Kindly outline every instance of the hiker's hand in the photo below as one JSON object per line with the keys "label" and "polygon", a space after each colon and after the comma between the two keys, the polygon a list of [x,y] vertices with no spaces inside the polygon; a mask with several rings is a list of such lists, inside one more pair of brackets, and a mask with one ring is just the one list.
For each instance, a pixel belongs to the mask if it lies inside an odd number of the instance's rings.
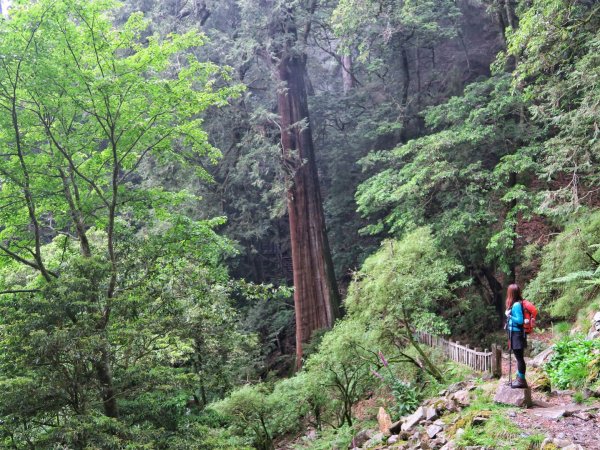
{"label": "hiker's hand", "polygon": [[505,312],[505,314],[507,318],[511,316],[511,309],[507,309]]}
{"label": "hiker's hand", "polygon": [[530,320],[528,319],[524,319],[524,324],[529,324]]}

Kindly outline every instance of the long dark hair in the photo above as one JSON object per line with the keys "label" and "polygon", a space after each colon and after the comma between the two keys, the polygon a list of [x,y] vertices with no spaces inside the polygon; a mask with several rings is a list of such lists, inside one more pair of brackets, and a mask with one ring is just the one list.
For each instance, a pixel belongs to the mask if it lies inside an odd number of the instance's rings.
{"label": "long dark hair", "polygon": [[512,284],[508,286],[506,298],[506,308],[508,309],[512,307],[515,302],[522,301],[522,296],[520,288],[517,284]]}

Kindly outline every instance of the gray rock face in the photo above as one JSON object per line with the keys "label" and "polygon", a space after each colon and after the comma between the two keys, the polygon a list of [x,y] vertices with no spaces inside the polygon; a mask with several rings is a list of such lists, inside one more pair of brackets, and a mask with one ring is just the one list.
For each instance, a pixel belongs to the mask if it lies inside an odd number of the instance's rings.
{"label": "gray rock face", "polygon": [[578,444],[571,444],[563,448],[563,450],[585,450],[584,447]]}
{"label": "gray rock face", "polygon": [[392,435],[388,438],[387,443],[388,445],[392,445],[394,444],[399,440],[399,436],[397,435]]}
{"label": "gray rock face", "polygon": [[530,407],[532,404],[531,391],[529,388],[525,389],[514,389],[507,385],[501,382],[495,395],[494,400],[497,403],[512,405],[519,407]]}
{"label": "gray rock face", "polygon": [[427,433],[430,439],[433,439],[438,433],[442,431],[442,427],[433,424],[428,427],[427,428]]}
{"label": "gray rock face", "polygon": [[470,398],[469,391],[467,390],[461,390],[453,394],[454,401],[455,400],[459,405],[464,406],[468,406],[470,403]]}
{"label": "gray rock face", "polygon": [[548,419],[556,420],[567,415],[567,410],[563,407],[554,407],[552,408],[545,408],[534,413],[536,414],[534,415]]}
{"label": "gray rock face", "polygon": [[356,434],[354,438],[352,440],[349,446],[349,448],[354,448],[358,447],[359,448],[361,447],[374,436],[374,432],[372,430],[366,429],[368,430],[363,430]]}
{"label": "gray rock face", "polygon": [[383,433],[379,432],[366,442],[364,444],[362,447],[365,449],[369,449],[378,445],[383,442],[385,437]]}
{"label": "gray rock face", "polygon": [[428,407],[426,411],[426,420],[431,421],[438,419],[438,414],[435,408],[433,407]]}
{"label": "gray rock face", "polygon": [[402,423],[401,430],[404,431],[409,431],[422,420],[424,420],[426,417],[425,409],[423,407],[419,407],[412,415],[408,416],[403,424]]}
{"label": "gray rock face", "polygon": [[554,352],[554,347],[550,347],[540,353],[534,358],[529,362],[529,365],[533,367],[540,367],[548,361],[551,356]]}
{"label": "gray rock face", "polygon": [[588,339],[595,339],[600,337],[600,311],[594,315],[594,316],[592,320],[592,326],[588,334]]}

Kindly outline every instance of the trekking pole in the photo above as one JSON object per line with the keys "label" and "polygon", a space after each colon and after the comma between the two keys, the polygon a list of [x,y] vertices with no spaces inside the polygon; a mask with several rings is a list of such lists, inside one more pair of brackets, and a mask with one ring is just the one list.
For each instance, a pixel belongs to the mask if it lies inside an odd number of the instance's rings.
{"label": "trekking pole", "polygon": [[508,385],[511,386],[512,384],[512,330],[509,324],[507,322],[507,325],[509,333],[508,332],[509,338],[509,372],[508,377],[509,381]]}

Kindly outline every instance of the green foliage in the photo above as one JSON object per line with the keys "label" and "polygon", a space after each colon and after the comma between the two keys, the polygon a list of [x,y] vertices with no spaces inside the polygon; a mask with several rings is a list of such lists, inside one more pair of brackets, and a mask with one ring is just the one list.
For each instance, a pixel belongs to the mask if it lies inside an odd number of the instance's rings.
{"label": "green foliage", "polygon": [[247,385],[235,390],[226,398],[210,405],[210,409],[216,411],[225,418],[230,429],[234,434],[242,437],[247,444],[259,449],[274,449],[273,439],[291,432],[296,432],[303,424],[303,419],[316,411],[318,416],[318,412],[328,400],[306,373],[301,373],[291,378],[281,380],[273,386],[267,384]]}
{"label": "green foliage", "polygon": [[582,214],[577,217],[542,250],[541,266],[537,275],[529,284],[524,293],[526,297],[535,303],[540,305],[554,317],[561,318],[574,318],[578,310],[597,299],[599,278],[598,263],[600,259],[600,250],[597,245],[600,240],[600,212],[592,212],[587,214]]}
{"label": "green foliage", "polygon": [[554,352],[551,359],[544,367],[550,379],[553,386],[559,389],[576,388],[582,388],[587,384],[591,384],[595,382],[599,379],[600,367],[600,342],[597,340],[587,340],[582,336],[576,336],[574,337],[566,337],[562,339],[554,345]]}
{"label": "green foliage", "polygon": [[[370,56],[374,45],[378,41],[388,44],[392,39],[397,38],[404,42],[413,41],[424,41],[432,43],[455,37],[457,33],[455,24],[460,15],[460,11],[456,4],[450,1],[442,1],[428,0],[418,3],[401,1],[359,0],[340,0],[333,14],[334,29],[337,35],[341,37],[348,48],[358,46],[362,58],[366,59]],[[383,60],[371,59],[371,65],[386,64]]]}
{"label": "green foliage", "polygon": [[449,331],[447,323],[440,314],[444,302],[448,302],[453,298],[451,278],[461,272],[462,268],[439,247],[429,228],[419,228],[407,234],[401,241],[388,240],[383,242],[379,250],[366,260],[349,289],[346,305],[349,314],[364,323],[368,329],[372,329],[377,340],[396,346],[406,359],[412,359],[403,351],[405,347],[412,345],[426,362],[424,369],[441,380],[441,374],[429,360],[412,337],[414,331],[424,331],[436,334],[445,334]]}
{"label": "green foliage", "polygon": [[[461,267],[440,249],[429,228],[419,228],[409,233],[400,241],[388,240],[383,242],[379,250],[365,261],[360,271],[355,276],[355,282],[351,285],[346,303],[349,314],[367,323],[381,337],[387,336],[397,338],[408,332],[412,334],[412,327],[417,330],[441,334],[448,333],[448,328],[442,317],[436,314],[443,302],[452,299],[450,278],[461,271]],[[375,316],[380,320],[373,323]]]}
{"label": "green foliage", "polygon": [[543,127],[546,136],[540,161],[541,175],[547,179],[561,180],[545,189],[540,206],[543,213],[567,217],[592,195],[589,189],[596,189],[599,181],[597,169],[600,155],[600,146],[597,129],[597,106],[600,99],[600,65],[598,59],[600,47],[600,10],[595,2],[556,0],[535,0],[524,9],[519,20],[519,28],[510,36],[508,52],[519,59],[515,72],[516,78],[528,101],[532,118]]}
{"label": "green foliage", "polygon": [[[430,225],[453,254],[460,254],[465,265],[479,267],[489,263],[499,263],[504,271],[509,271],[514,259],[513,248],[516,237],[515,226],[517,215],[528,210],[529,196],[523,185],[524,178],[511,185],[510,177],[513,172],[525,177],[535,166],[533,158],[536,149],[527,148],[517,151],[519,145],[533,138],[535,134],[533,128],[519,118],[523,102],[521,96],[512,90],[510,76],[504,74],[466,86],[463,96],[452,98],[445,104],[429,108],[426,113],[426,122],[432,133],[404,144],[389,152],[374,152],[362,161],[365,166],[377,163],[381,171],[358,187],[357,198],[360,213],[368,217],[384,217],[364,231],[377,233],[386,230],[396,234],[404,233],[414,226]],[[502,211],[510,206],[508,214]]]}
{"label": "green foliage", "polygon": [[362,323],[349,316],[348,318],[337,322],[333,330],[325,334],[317,352],[309,357],[306,363],[306,368],[309,377],[315,380],[316,384],[329,400],[326,408],[320,414],[326,422],[336,421],[339,427],[344,423],[352,426],[352,407],[361,397],[372,382],[373,378],[370,372],[370,363],[376,359],[376,354],[372,350],[375,344],[372,333],[367,330]]}
{"label": "green foliage", "polygon": [[379,354],[385,368],[377,372],[372,369],[372,373],[383,381],[389,389],[395,400],[395,404],[392,410],[393,414],[397,418],[411,414],[419,406],[421,398],[419,390],[409,382],[404,381],[395,374],[393,368],[390,366],[381,353]]}
{"label": "green foliage", "polygon": [[355,429],[345,424],[338,428],[329,428],[320,433],[315,441],[311,441],[297,447],[299,449],[303,449],[305,448],[313,450],[330,450],[334,448],[347,448],[351,443],[352,439],[356,433]]}
{"label": "green foliage", "polygon": [[445,313],[451,329],[451,334],[454,338],[463,337],[468,341],[477,342],[480,347],[485,348],[496,342],[497,337],[492,333],[497,329],[490,326],[489,318],[495,316],[495,310],[494,306],[483,302],[481,296],[471,291],[463,291],[460,301],[448,308]]}
{"label": "green foliage", "polygon": [[261,385],[254,386],[248,385],[234,391],[225,399],[210,406],[226,417],[231,424],[231,427],[235,433],[247,437],[248,443],[261,450],[273,449],[273,431],[271,425],[271,419],[274,406],[274,402],[269,399],[267,386]]}
{"label": "green foliage", "polygon": [[[228,72],[185,53],[205,42],[197,32],[160,38],[145,33],[147,23],[140,14],[133,14],[121,28],[114,27],[108,9],[118,6],[112,1],[45,1],[23,2],[11,12],[11,19],[0,21],[2,63],[0,85],[0,174],[0,215],[4,225],[0,233],[0,311],[0,380],[6,394],[1,406],[1,446],[48,448],[190,448],[190,444],[211,440],[216,448],[227,448],[227,436],[215,436],[190,413],[221,396],[249,374],[245,371],[254,352],[254,337],[243,332],[231,303],[227,272],[222,264],[225,257],[234,253],[231,243],[215,232],[225,219],[192,220],[181,206],[199,200],[187,192],[143,185],[138,167],[149,158],[157,165],[194,158],[213,160],[219,155],[201,127],[202,113],[211,107],[224,106],[241,88],[228,86]],[[207,172],[199,166],[196,175],[209,179]]]}

